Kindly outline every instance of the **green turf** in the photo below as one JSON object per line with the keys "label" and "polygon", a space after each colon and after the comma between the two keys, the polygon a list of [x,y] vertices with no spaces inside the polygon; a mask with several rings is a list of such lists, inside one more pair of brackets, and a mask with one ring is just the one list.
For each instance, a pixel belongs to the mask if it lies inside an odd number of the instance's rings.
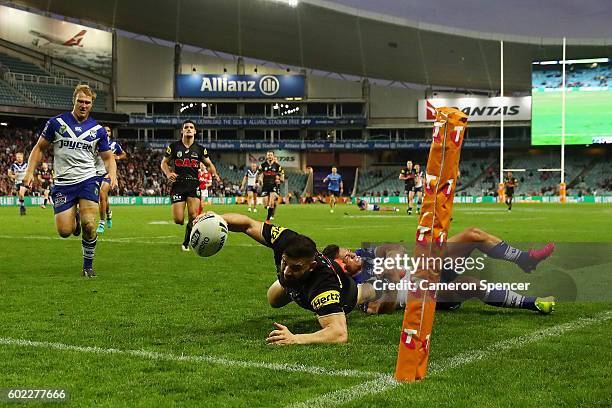
{"label": "green turf", "polygon": [[[593,137],[612,136],[612,122],[609,117],[612,113],[612,91],[574,91],[566,93],[566,117],[565,144],[593,144]],[[532,145],[561,145],[561,126],[562,92],[532,92]]]}
{"label": "green turf", "polygon": [[[241,361],[300,364],[334,370],[350,369],[385,374],[393,373],[402,315],[369,316],[356,312],[349,314],[349,344],[287,347],[269,347],[264,340],[274,321],[286,324],[294,332],[315,331],[318,325],[311,314],[293,305],[274,310],[266,304],[265,292],[275,278],[271,251],[240,235],[231,234],[225,248],[213,258],[200,258],[180,251],[183,229],[172,224],[150,224],[170,220],[170,207],[115,207],[114,226],[99,239],[95,264],[100,277],[91,281],[80,277],[80,239],[56,239],[52,211],[29,207],[27,217],[19,217],[17,208],[0,208],[0,338],[62,343],[66,345],[149,351],[174,355],[209,356]],[[67,388],[71,406],[283,406],[363,383],[367,379],[239,367],[205,362],[154,360],[124,354],[114,355],[0,344],[0,388]],[[427,380],[351,401],[349,406],[394,406],[417,403],[423,406],[610,406],[611,398],[612,325],[609,321],[490,356],[477,362],[432,374]],[[511,214],[498,205],[456,205],[451,235],[469,226],[477,226],[513,242],[612,242],[611,206],[593,205],[516,204]],[[564,302],[548,317],[526,311],[501,309],[470,302],[456,312],[437,312],[431,348],[432,364],[509,339],[612,309],[612,302]],[[365,241],[413,241],[417,217],[398,213],[362,213],[353,207],[341,206],[331,215],[325,206],[280,206],[275,223],[309,234],[321,247],[332,242],[354,247]],[[534,274],[544,276],[554,267],[564,267],[567,274],[578,273],[574,264],[557,265],[553,260]],[[216,206],[215,210],[246,212],[244,206]],[[610,271],[611,259],[597,260],[600,270]],[[592,286],[609,295],[611,287]]]}

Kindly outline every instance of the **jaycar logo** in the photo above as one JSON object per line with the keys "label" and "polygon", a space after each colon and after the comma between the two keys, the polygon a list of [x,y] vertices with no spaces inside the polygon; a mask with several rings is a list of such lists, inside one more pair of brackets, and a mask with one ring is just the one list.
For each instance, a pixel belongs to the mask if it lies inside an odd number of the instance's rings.
{"label": "jaycar logo", "polygon": [[275,95],[279,91],[280,87],[280,83],[276,77],[269,75],[265,75],[267,76],[262,77],[259,83],[259,88],[261,92],[265,95],[270,96]]}

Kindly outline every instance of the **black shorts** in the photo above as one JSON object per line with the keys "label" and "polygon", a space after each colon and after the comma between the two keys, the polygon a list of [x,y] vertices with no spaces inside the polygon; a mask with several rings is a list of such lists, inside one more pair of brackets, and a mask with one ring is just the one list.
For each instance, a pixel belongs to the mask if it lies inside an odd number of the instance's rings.
{"label": "black shorts", "polygon": [[415,190],[415,183],[413,182],[406,182],[405,185],[405,193],[414,192]]}
{"label": "black shorts", "polygon": [[51,182],[47,181],[43,181],[41,184],[41,188],[44,190],[50,190],[51,186]]}
{"label": "black shorts", "polygon": [[172,184],[171,191],[171,200],[172,204],[179,202],[185,202],[189,196],[190,197],[200,199],[200,190],[199,183],[196,179],[192,181],[188,180],[186,181],[177,181]]}
{"label": "black shorts", "polygon": [[416,193],[423,192],[423,186],[419,186],[421,187],[414,187],[414,190],[412,190]]}
{"label": "black shorts", "polygon": [[507,197],[513,197],[514,191],[513,187],[512,189],[506,189],[505,193]]}
{"label": "black shorts", "polygon": [[263,197],[269,196],[271,193],[275,193],[278,194],[278,189],[277,185],[263,185],[262,190],[260,195]]}
{"label": "black shorts", "polygon": [[328,195],[340,196],[340,191],[338,190],[334,190],[328,189]]}

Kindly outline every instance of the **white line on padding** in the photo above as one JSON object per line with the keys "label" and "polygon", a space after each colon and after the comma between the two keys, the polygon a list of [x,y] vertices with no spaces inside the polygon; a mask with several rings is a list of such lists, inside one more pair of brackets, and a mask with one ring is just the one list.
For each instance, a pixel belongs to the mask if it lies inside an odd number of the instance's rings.
{"label": "white line on padding", "polygon": [[[567,332],[577,330],[590,325],[604,322],[612,318],[612,309],[598,314],[591,318],[583,318],[530,333],[526,335],[497,342],[481,350],[474,350],[443,360],[437,363],[433,360],[429,367],[429,375],[434,375],[455,368],[472,363],[511,349],[519,348],[549,337],[557,337]],[[381,393],[408,383],[397,382],[392,376],[382,376],[355,386],[322,394],[309,400],[290,405],[293,408],[306,408],[318,406],[332,407],[342,405],[365,396]]]}
{"label": "white line on padding", "polygon": [[114,355],[137,357],[152,360],[160,360],[182,362],[205,363],[216,364],[227,367],[230,366],[251,369],[255,368],[286,372],[303,373],[315,375],[322,375],[344,377],[367,378],[377,377],[383,375],[379,373],[355,370],[337,370],[321,367],[298,364],[274,363],[235,360],[219,357],[200,355],[179,355],[142,350],[125,350],[110,348],[105,348],[86,346],[77,346],[60,343],[35,341],[21,339],[3,338],[0,337],[0,345],[4,345],[37,348],[83,353]]}

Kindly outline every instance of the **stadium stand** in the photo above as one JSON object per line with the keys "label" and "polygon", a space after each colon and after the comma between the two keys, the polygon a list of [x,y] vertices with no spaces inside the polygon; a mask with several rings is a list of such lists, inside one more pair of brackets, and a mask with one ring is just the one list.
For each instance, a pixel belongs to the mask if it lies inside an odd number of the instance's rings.
{"label": "stadium stand", "polygon": [[32,104],[28,100],[7,83],[0,79],[0,105],[25,106]]}

